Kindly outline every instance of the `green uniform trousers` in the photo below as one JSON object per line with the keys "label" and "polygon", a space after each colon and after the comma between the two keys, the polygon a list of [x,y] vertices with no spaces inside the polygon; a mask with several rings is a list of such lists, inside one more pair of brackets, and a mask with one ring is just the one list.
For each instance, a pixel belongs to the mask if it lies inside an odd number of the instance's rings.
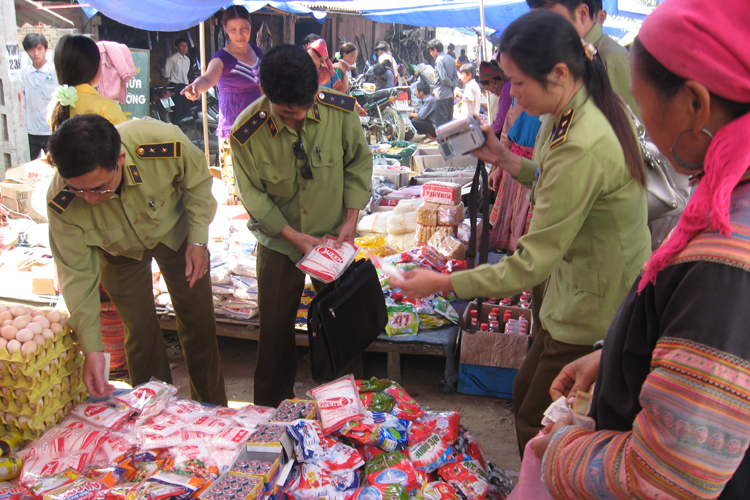
{"label": "green uniform trousers", "polygon": [[216,325],[212,298],[210,274],[206,274],[190,288],[185,275],[187,241],[175,252],[162,243],[145,252],[142,260],[112,255],[100,249],[102,284],[113,302],[125,326],[125,350],[132,386],[147,382],[153,377],[168,383],[173,382],[162,331],[156,313],[152,289],[151,259],[156,259],[169,291],[175,311],[179,338],[184,354],[190,382],[190,396],[193,400],[219,405],[227,405],[227,400],[216,335]]}
{"label": "green uniform trousers", "polygon": [[[295,330],[296,316],[305,282],[305,275],[287,255],[270,249],[262,245],[258,245],[257,260],[257,269],[260,327],[256,366],[254,374],[254,404],[276,408],[283,400],[295,397],[294,388],[297,369],[297,360]],[[352,365],[348,371],[353,373],[356,378],[362,378],[362,361],[360,356]],[[327,285],[317,280],[311,280],[316,293],[323,291]]]}
{"label": "green uniform trousers", "polygon": [[544,412],[552,402],[549,390],[552,383],[565,365],[593,351],[593,346],[576,345],[555,341],[544,328],[540,328],[534,339],[531,347],[515,378],[513,389],[513,399],[519,450],[522,458],[527,443],[538,434],[543,427],[541,423]]}

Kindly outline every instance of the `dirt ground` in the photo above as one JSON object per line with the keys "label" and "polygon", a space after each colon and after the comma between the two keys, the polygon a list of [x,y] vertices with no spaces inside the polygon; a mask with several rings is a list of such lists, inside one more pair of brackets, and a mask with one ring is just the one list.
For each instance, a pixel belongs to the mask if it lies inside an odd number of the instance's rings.
{"label": "dirt ground", "polygon": [[[439,381],[444,371],[445,358],[440,357],[413,355],[401,355],[402,380],[401,384],[410,395],[416,399],[423,409],[438,410],[458,410],[461,417],[461,423],[483,446],[487,460],[491,461],[515,478],[520,468],[520,460],[517,448],[514,417],[507,400],[454,393],[449,395],[439,392]],[[253,374],[256,356],[257,341],[224,337],[218,337],[228,399],[237,402],[251,402],[253,397]],[[298,397],[304,397],[306,392],[317,385],[310,379],[309,354],[306,347],[298,347],[298,366],[295,392]],[[181,388],[179,395],[188,397],[187,375],[183,358],[177,343],[173,341],[167,343],[173,347],[169,349],[174,384]],[[365,376],[386,377],[386,353],[365,353],[363,360]]]}

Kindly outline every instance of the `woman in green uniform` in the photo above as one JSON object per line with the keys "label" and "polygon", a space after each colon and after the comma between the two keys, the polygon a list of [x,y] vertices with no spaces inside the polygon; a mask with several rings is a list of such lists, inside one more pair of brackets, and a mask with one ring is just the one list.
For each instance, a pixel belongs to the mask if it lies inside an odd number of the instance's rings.
{"label": "woman in green uniform", "polygon": [[571,24],[556,13],[540,10],[521,16],[504,31],[500,46],[500,62],[511,83],[511,95],[529,115],[544,115],[541,130],[553,130],[549,137],[538,136],[532,161],[510,153],[488,129],[486,144],[472,153],[491,164],[498,165],[531,190],[534,213],[528,234],[519,239],[517,252],[497,263],[446,276],[420,269],[407,274],[404,280],[391,280],[391,285],[402,289],[407,296],[422,297],[438,291],[452,290],[461,298],[511,296],[549,279],[540,314],[541,327],[514,383],[514,404],[520,449],[540,430],[544,411],[552,401],[548,392],[552,381],[565,364],[593,350],[593,344],[603,338],[618,308],[650,252],[644,169],[634,134],[621,100],[612,90],[603,66],[595,58],[593,46],[585,48]]}

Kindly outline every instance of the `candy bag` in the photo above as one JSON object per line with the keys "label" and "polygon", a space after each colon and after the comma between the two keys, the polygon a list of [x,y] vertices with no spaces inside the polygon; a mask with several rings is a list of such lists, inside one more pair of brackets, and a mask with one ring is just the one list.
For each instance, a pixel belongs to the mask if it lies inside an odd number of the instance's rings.
{"label": "candy bag", "polygon": [[422,500],[458,500],[458,497],[454,488],[448,483],[436,481],[428,483],[422,486],[418,496]]}
{"label": "candy bag", "polygon": [[479,463],[474,460],[464,460],[464,461],[452,463],[441,467],[438,471],[438,475],[452,486],[461,496],[467,500],[482,500],[486,497],[488,490],[488,479],[485,472]]}
{"label": "candy bag", "polygon": [[113,431],[119,431],[133,412],[130,410],[125,410],[112,407],[104,403],[87,403],[80,404],[72,409],[69,415],[79,419],[83,422],[93,426],[100,427]]}
{"label": "candy bag", "polygon": [[419,327],[419,318],[413,305],[408,304],[396,305],[387,306],[388,320],[385,329],[388,336],[394,336],[408,334],[417,335]]}
{"label": "candy bag", "polygon": [[85,476],[90,479],[103,484],[108,488],[112,488],[118,484],[123,480],[125,473],[125,469],[117,466],[110,466],[104,467],[92,466],[86,471]]}
{"label": "candy bag", "polygon": [[350,500],[409,500],[409,495],[406,488],[400,484],[375,484],[375,485],[364,487],[357,490],[350,498]]}
{"label": "candy bag", "polygon": [[347,421],[364,419],[364,415],[353,376],[351,374],[308,391],[308,395],[316,400],[323,433],[328,435],[345,425]]}
{"label": "candy bag", "polygon": [[42,500],[84,500],[93,499],[98,492],[107,489],[102,483],[91,480],[76,472],[69,471],[65,473],[72,481],[45,493]]}
{"label": "candy bag", "polygon": [[381,454],[366,463],[365,468],[365,474],[371,485],[382,484],[399,484],[410,490],[419,487],[413,465],[402,453],[395,451]]}
{"label": "candy bag", "polygon": [[5,481],[0,481],[0,500],[36,500],[30,491],[23,487],[14,485],[12,483]]}

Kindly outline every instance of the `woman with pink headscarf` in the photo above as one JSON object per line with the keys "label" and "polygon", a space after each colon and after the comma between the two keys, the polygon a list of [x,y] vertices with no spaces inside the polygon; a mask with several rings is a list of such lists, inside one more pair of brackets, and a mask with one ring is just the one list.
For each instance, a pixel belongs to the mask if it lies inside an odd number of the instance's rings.
{"label": "woman with pink headscarf", "polygon": [[631,87],[649,135],[679,173],[692,175],[697,187],[670,238],[651,258],[621,306],[601,349],[566,366],[550,388],[551,397],[571,396],[595,383],[591,416],[596,420],[596,432],[570,425],[566,417],[546,429],[546,436],[531,443],[538,457],[542,457],[542,476],[549,494],[555,499],[632,499],[636,498],[745,499],[750,495],[750,339],[750,139],[750,11],[745,0],[666,0],[645,20],[631,52]]}
{"label": "woman with pink headscarf", "polygon": [[319,85],[331,88],[340,92],[346,93],[348,89],[344,81],[339,78],[330,60],[326,42],[322,39],[317,39],[309,44],[307,51],[318,69]]}

